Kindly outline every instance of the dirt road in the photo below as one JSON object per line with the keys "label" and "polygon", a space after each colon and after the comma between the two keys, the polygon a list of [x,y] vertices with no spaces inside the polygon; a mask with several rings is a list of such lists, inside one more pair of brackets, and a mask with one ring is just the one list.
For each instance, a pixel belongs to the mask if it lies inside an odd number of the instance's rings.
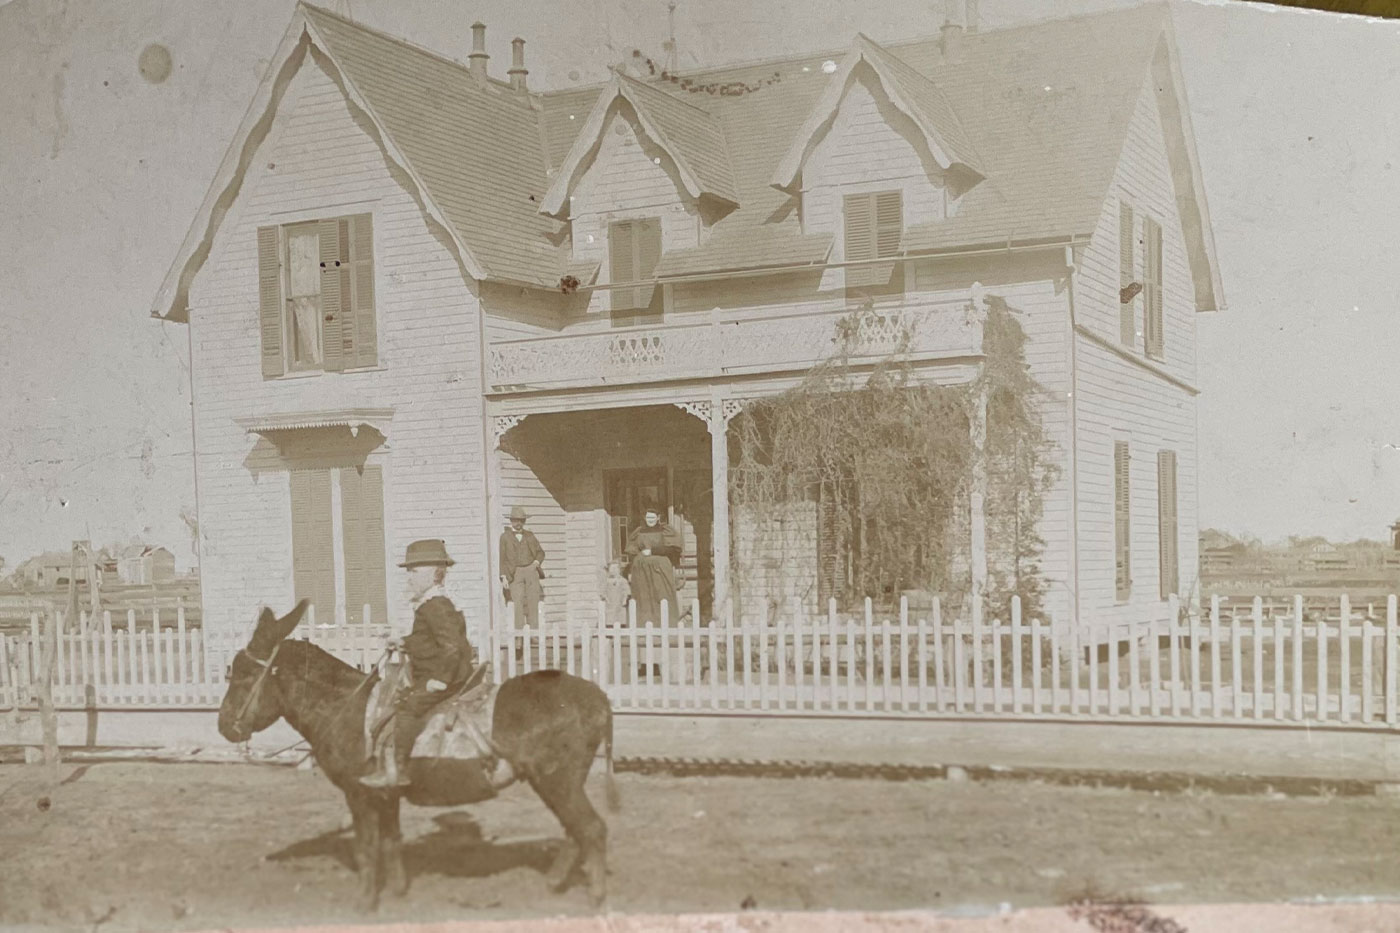
{"label": "dirt road", "polygon": [[[734,910],[745,904],[765,909],[899,909],[925,907],[954,911],[1061,903],[1087,888],[1162,904],[1400,893],[1400,862],[1377,856],[1394,848],[1400,800],[1379,797],[1273,798],[1148,793],[1013,783],[888,782],[856,780],[640,777],[623,773],[624,811],[611,817],[611,908],[626,912]],[[350,835],[339,830],[346,809],[337,793],[318,773],[247,765],[105,763],[73,768],[45,811],[37,807],[39,769],[0,765],[0,925],[37,924],[100,930],[205,929],[241,924],[354,923]],[[527,788],[513,788],[500,799],[467,811],[405,811],[406,861],[413,885],[406,900],[386,899],[379,920],[481,919],[587,912],[582,888],[551,896],[541,880],[560,830]]]}

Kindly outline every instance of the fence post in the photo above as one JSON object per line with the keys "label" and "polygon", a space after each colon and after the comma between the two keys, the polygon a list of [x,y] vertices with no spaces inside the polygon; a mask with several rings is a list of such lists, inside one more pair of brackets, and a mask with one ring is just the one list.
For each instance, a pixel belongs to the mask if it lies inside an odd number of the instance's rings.
{"label": "fence post", "polygon": [[1293,717],[1295,721],[1302,721],[1304,717],[1304,670],[1303,649],[1304,635],[1303,600],[1301,594],[1295,594],[1293,599],[1292,692]]}
{"label": "fence post", "polygon": [[1392,594],[1387,597],[1387,612],[1384,642],[1385,698],[1385,716],[1387,724],[1393,726],[1397,724],[1397,673],[1396,669],[1397,657],[1397,596]]}
{"label": "fence post", "polygon": [[1350,721],[1350,701],[1351,697],[1350,674],[1351,651],[1350,647],[1351,625],[1351,608],[1348,594],[1343,593],[1341,599],[1339,630],[1340,671],[1339,682],[1339,705],[1340,721],[1346,723]]}
{"label": "fence post", "polygon": [[[54,705],[53,687],[57,648],[58,631],[62,624],[61,613],[50,611],[44,615],[43,639],[39,675],[39,700],[44,761],[51,786],[58,783],[60,764],[56,712]],[[31,621],[31,629],[37,632],[38,622],[35,616]]]}
{"label": "fence post", "polygon": [[692,644],[691,660],[690,701],[688,705],[696,709],[700,708],[700,690],[701,686],[703,658],[701,649],[702,640],[701,608],[698,597],[692,600],[691,616]]}
{"label": "fence post", "polygon": [[1023,663],[1022,646],[1022,607],[1019,595],[1013,595],[1011,599],[1011,641],[1010,662],[1012,669],[1012,710],[1018,714],[1022,711]]}
{"label": "fence post", "polygon": [[1211,673],[1212,715],[1218,718],[1222,711],[1224,690],[1221,681],[1220,636],[1220,596],[1211,596],[1211,618],[1210,622],[1211,642]]}

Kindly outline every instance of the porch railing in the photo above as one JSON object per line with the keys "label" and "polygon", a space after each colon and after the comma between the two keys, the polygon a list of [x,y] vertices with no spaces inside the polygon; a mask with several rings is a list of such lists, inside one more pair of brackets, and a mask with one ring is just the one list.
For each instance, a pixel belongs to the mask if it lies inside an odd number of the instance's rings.
{"label": "porch railing", "polygon": [[[779,372],[806,369],[829,357],[835,349],[838,323],[850,312],[842,310],[757,317],[715,317],[709,320],[573,334],[568,333],[493,342],[490,349],[490,381],[495,391],[618,384],[758,372]],[[856,339],[857,355],[880,357],[896,349],[903,333],[910,334],[909,354],[913,358],[980,354],[981,322],[965,302],[927,300],[879,306],[865,318]]]}

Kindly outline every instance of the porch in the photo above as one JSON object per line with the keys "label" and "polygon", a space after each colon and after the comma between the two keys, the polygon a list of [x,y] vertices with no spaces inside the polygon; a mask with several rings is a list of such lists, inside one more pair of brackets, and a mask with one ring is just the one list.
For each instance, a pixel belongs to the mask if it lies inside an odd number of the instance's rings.
{"label": "porch", "polygon": [[[696,600],[706,614],[712,613],[717,585],[723,586],[724,573],[715,570],[728,564],[727,478],[728,446],[722,429],[717,438],[711,431],[708,402],[537,413],[498,420],[497,447],[492,453],[494,537],[500,534],[512,507],[523,506],[528,514],[527,528],[535,534],[545,552],[541,622],[549,626],[597,612],[608,562],[618,560],[627,574],[625,547],[629,533],[643,523],[645,510],[654,506],[682,538],[682,553],[677,570],[678,596],[685,606]],[[498,618],[511,619],[510,607],[498,603]]]}

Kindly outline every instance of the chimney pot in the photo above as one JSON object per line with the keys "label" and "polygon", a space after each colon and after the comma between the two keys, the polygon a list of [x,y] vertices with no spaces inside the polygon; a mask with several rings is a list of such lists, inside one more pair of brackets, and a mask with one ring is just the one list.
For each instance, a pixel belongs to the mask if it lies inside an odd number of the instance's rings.
{"label": "chimney pot", "polygon": [[524,53],[525,39],[517,37],[512,42],[512,66],[508,72],[512,88],[517,91],[523,91],[527,90],[526,78],[529,73],[524,64]]}
{"label": "chimney pot", "polygon": [[486,26],[478,21],[472,25],[473,39],[473,46],[469,58],[469,67],[471,72],[476,79],[484,84],[487,78],[487,64],[489,57],[485,50],[485,34]]}

